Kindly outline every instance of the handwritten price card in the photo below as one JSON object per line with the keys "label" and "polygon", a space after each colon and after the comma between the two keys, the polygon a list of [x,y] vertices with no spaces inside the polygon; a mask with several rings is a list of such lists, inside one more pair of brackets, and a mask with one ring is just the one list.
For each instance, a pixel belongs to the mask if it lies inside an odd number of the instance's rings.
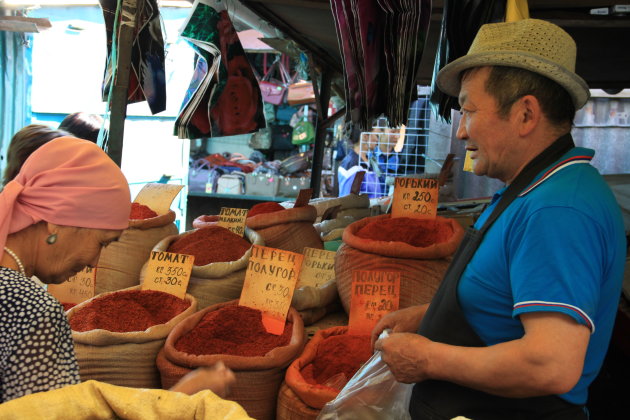
{"label": "handwritten price card", "polygon": [[263,315],[262,321],[268,333],[278,335],[282,334],[295,287],[298,280],[304,256],[293,252],[261,246],[253,245],[251,257],[250,257],[242,291],[239,302],[240,305],[260,310]]}
{"label": "handwritten price card", "polygon": [[245,228],[248,210],[246,209],[232,208],[222,207],[220,211],[218,225],[224,227],[234,233],[243,237]]}
{"label": "handwritten price card", "polygon": [[434,219],[437,214],[438,190],[439,187],[437,179],[419,178],[412,178],[396,177],[395,182],[391,218],[400,217]]}
{"label": "handwritten price card", "polygon": [[304,258],[300,273],[299,280],[297,287],[311,286],[316,287],[322,285],[335,278],[334,264],[336,252],[332,251],[329,251],[307,247],[305,247],[303,252]]}
{"label": "handwritten price card", "polygon": [[383,316],[390,312],[397,310],[399,305],[400,287],[400,272],[353,270],[353,276],[351,294],[351,303],[348,328],[348,333],[355,335],[369,335],[376,324]]}
{"label": "handwritten price card", "polygon": [[148,206],[159,215],[167,214],[173,201],[183,187],[183,185],[151,183],[147,183],[140,191],[136,197],[134,202]]}
{"label": "handwritten price card", "polygon": [[62,303],[72,303],[77,304],[89,299],[95,295],[95,286],[96,268],[86,267],[81,271],[71,277],[66,282],[59,284],[50,284],[47,288],[48,292],[56,298]]}
{"label": "handwritten price card", "polygon": [[181,299],[185,298],[186,293],[194,261],[194,256],[190,255],[171,253],[163,251],[151,251],[141,290],[153,290],[165,292],[174,295]]}

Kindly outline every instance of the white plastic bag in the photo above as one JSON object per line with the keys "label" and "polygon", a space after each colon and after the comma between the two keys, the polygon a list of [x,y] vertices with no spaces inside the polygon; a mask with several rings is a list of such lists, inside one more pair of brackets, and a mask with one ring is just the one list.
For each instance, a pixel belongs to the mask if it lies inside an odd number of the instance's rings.
{"label": "white plastic bag", "polygon": [[[376,351],[370,359],[361,367],[340,392],[335,399],[327,403],[320,412],[316,420],[349,420],[353,419],[370,420],[410,420],[409,405],[413,384],[406,384],[396,381],[389,368],[382,360],[380,351]],[[388,333],[384,331],[379,338],[386,337]]]}

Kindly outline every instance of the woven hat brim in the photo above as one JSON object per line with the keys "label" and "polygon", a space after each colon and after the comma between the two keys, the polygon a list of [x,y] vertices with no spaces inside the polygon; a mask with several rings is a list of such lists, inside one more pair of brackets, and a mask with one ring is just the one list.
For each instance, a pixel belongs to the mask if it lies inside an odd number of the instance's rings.
{"label": "woven hat brim", "polygon": [[507,66],[525,69],[541,75],[555,81],[567,90],[570,95],[577,110],[584,106],[590,96],[590,92],[587,83],[578,75],[553,62],[536,55],[523,52],[483,52],[464,56],[448,64],[437,75],[437,86],[446,94],[457,97],[461,87],[460,73],[468,68],[487,66]]}

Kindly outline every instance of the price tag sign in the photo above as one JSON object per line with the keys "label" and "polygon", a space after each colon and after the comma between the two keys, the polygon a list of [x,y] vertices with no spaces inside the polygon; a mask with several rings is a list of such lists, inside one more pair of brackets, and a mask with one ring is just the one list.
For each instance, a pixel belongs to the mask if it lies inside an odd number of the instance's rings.
{"label": "price tag sign", "polygon": [[466,153],[464,162],[463,167],[463,171],[470,172],[474,172],[473,167],[473,161],[471,157],[471,153],[472,153],[469,149]]}
{"label": "price tag sign", "polygon": [[249,260],[239,304],[240,305],[260,310],[263,316],[262,321],[267,332],[277,335],[282,334],[295,287],[298,280],[304,256],[297,253],[263,246],[253,245],[251,256]]}
{"label": "price tag sign", "polygon": [[307,286],[317,287],[326,283],[335,278],[334,264],[336,252],[306,247],[303,250],[304,258],[300,273],[297,288]]}
{"label": "price tag sign", "polygon": [[308,205],[309,202],[312,196],[313,189],[301,189],[296,200],[294,204],[294,207],[302,207]]}
{"label": "price tag sign", "polygon": [[147,183],[140,191],[136,197],[134,202],[148,206],[159,215],[166,214],[170,209],[172,203],[183,187],[184,185],[151,183]]}
{"label": "price tag sign", "polygon": [[222,207],[220,211],[218,225],[223,227],[227,229],[240,236],[243,236],[245,228],[248,209],[232,208]]}
{"label": "price tag sign", "polygon": [[439,188],[437,179],[423,178],[412,178],[396,177],[395,182],[391,217],[408,217],[415,218],[434,219],[437,214],[438,190]]}
{"label": "price tag sign", "polygon": [[383,316],[398,309],[399,305],[400,287],[400,272],[354,270],[351,288],[351,303],[348,328],[348,333],[355,335],[369,335],[376,324]]}
{"label": "price tag sign", "polygon": [[143,290],[153,290],[165,292],[174,295],[181,299],[185,298],[186,292],[190,277],[194,260],[194,256],[190,255],[171,253],[163,251],[151,251],[149,258],[145,275],[141,288]]}
{"label": "price tag sign", "polygon": [[95,286],[96,268],[85,267],[82,271],[71,277],[66,282],[59,284],[49,284],[47,287],[48,292],[56,298],[62,303],[70,303],[77,304],[89,299],[95,295]]}

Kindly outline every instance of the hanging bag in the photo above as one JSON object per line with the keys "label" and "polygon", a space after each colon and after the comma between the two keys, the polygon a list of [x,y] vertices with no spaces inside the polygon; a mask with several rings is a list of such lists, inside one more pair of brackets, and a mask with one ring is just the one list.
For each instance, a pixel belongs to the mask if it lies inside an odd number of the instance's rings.
{"label": "hanging bag", "polygon": [[316,99],[313,84],[311,81],[298,81],[300,82],[291,83],[288,87],[287,102],[291,105],[299,105],[315,103]]}
{"label": "hanging bag", "polygon": [[[288,80],[284,66],[278,58],[270,67],[261,80],[259,84],[263,100],[263,101],[274,105],[278,105],[284,102],[285,93],[287,88]],[[280,74],[280,79],[274,79],[273,76],[277,70]]]}

